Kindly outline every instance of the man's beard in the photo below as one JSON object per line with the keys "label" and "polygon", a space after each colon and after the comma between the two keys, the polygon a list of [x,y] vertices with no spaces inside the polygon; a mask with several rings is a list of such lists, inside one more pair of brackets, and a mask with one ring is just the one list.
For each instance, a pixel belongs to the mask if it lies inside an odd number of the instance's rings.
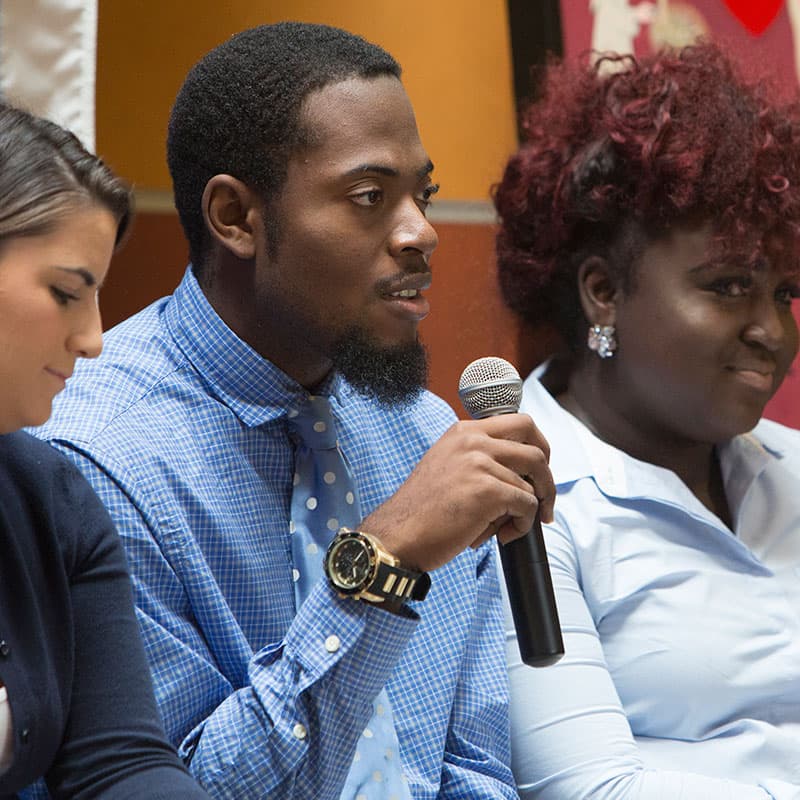
{"label": "man's beard", "polygon": [[360,393],[371,398],[386,407],[395,407],[409,404],[417,399],[427,384],[428,370],[427,353],[424,347],[418,340],[393,347],[381,347],[367,337],[362,329],[353,327],[341,336],[335,346],[332,358],[336,370]]}

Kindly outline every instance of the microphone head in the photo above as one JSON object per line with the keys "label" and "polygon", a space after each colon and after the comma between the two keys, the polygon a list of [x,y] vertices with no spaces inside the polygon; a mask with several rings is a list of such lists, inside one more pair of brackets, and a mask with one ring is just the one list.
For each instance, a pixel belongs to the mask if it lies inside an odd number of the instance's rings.
{"label": "microphone head", "polygon": [[507,361],[498,357],[483,357],[472,362],[464,370],[459,381],[459,396],[468,414],[475,419],[506,413],[514,413],[518,412],[522,396],[522,382],[516,368]]}

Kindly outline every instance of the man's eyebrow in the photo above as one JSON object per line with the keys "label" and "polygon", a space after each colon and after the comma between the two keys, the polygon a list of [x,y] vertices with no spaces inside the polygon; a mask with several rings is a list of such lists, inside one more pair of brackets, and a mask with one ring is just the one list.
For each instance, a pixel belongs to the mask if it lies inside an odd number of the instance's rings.
{"label": "man's eyebrow", "polygon": [[[364,163],[349,170],[344,174],[348,177],[354,177],[363,174],[372,172],[390,177],[397,177],[399,173],[398,169],[379,164]],[[434,165],[430,160],[421,167],[415,173],[416,177],[423,178],[433,171]]]}
{"label": "man's eyebrow", "polygon": [[85,283],[87,287],[91,287],[96,284],[96,280],[93,274],[89,271],[83,268],[77,267],[63,267],[59,266],[55,269],[65,272],[77,275],[81,277]]}

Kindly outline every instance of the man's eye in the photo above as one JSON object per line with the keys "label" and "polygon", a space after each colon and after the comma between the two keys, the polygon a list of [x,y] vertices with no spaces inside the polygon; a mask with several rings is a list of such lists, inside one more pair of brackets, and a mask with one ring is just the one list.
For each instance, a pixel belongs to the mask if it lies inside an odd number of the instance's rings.
{"label": "man's eye", "polygon": [[434,195],[439,191],[439,184],[430,184],[423,190],[421,198],[427,204],[431,203]]}
{"label": "man's eye", "polygon": [[352,195],[351,198],[356,204],[367,207],[376,205],[382,197],[382,192],[378,189],[372,189]]}

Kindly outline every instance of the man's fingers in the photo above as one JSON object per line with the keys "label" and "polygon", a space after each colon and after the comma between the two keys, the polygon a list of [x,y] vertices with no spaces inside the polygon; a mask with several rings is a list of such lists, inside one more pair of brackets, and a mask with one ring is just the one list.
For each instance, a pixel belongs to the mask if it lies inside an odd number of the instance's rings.
{"label": "man's fingers", "polygon": [[[541,505],[540,514],[543,522],[551,522],[553,518],[553,513],[556,491],[554,480],[543,451],[538,447],[505,440],[497,440],[493,445],[492,456],[496,462],[527,481],[533,487],[533,491]],[[510,482],[519,487],[518,482],[505,478]]]}
{"label": "man's fingers", "polygon": [[493,438],[518,442],[535,446],[542,450],[545,456],[545,460],[549,462],[550,452],[549,443],[537,427],[530,416],[526,414],[503,414],[478,421],[486,434]]}

